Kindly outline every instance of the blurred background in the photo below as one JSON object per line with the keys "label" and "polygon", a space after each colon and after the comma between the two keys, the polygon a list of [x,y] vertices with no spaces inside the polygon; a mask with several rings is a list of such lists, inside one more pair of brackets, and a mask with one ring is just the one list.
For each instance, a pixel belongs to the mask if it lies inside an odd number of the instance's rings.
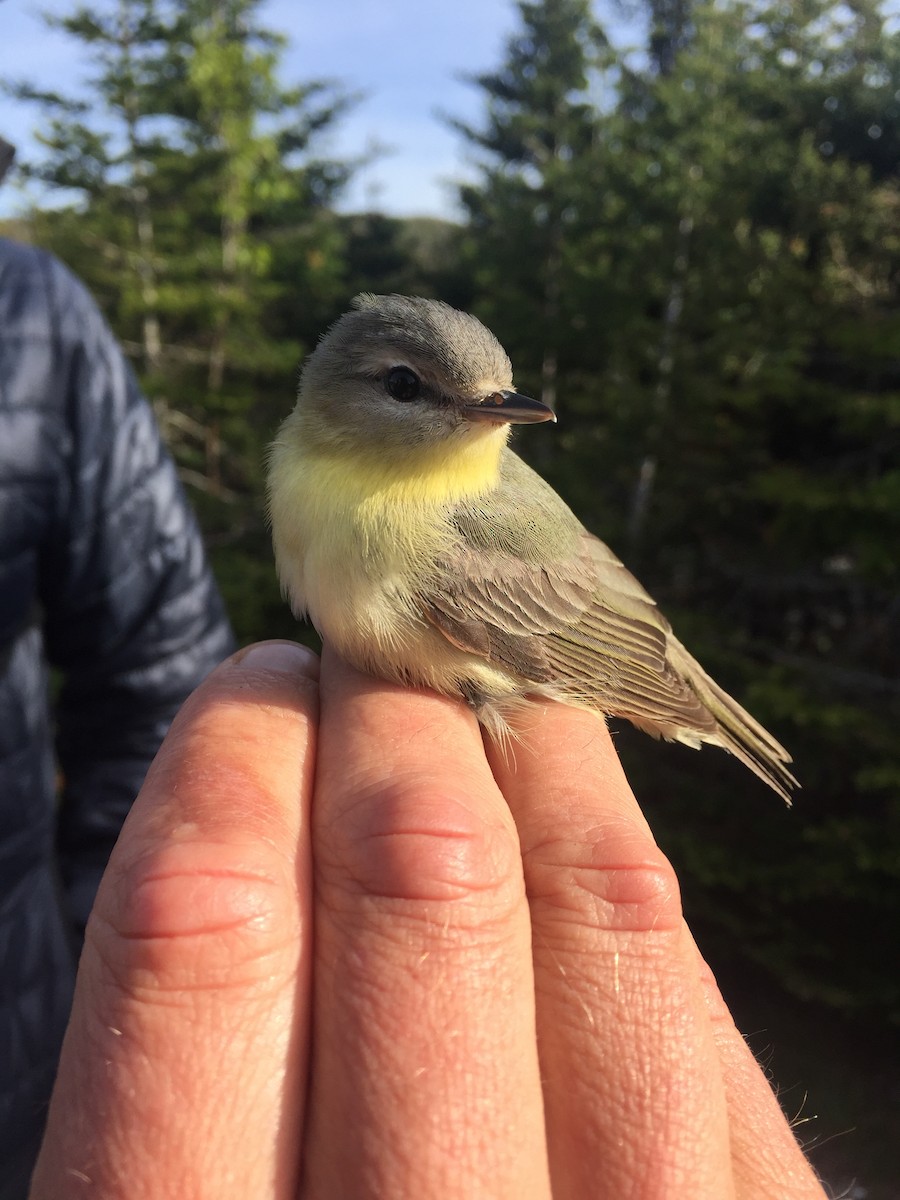
{"label": "blurred background", "polygon": [[0,134],[19,145],[18,163],[0,194],[0,233],[52,249],[88,283],[133,361],[201,516],[220,584],[241,640],[300,635],[277,591],[264,512],[264,450],[293,402],[297,365],[359,290],[434,295],[480,315],[510,351],[519,388],[555,405],[561,423],[524,432],[519,448],[640,577],[704,665],[791,749],[803,789],[791,811],[725,754],[657,745],[623,727],[617,741],[643,805],[682,879],[687,914],[736,1016],[833,1194],[863,1200],[900,1197],[900,142],[900,1],[554,0],[372,5],[355,0],[299,8],[276,0],[99,0],[88,9],[54,0],[49,16],[23,0],[0,3]]}

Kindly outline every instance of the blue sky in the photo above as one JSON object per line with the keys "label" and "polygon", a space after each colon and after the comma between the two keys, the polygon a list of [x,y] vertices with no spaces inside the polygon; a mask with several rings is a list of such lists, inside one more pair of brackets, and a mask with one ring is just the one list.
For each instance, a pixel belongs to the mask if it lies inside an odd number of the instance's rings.
{"label": "blue sky", "polygon": [[[375,206],[392,214],[454,215],[453,181],[466,176],[466,146],[437,116],[438,109],[477,123],[482,107],[478,89],[460,81],[460,73],[490,70],[501,62],[505,41],[518,25],[514,0],[306,0],[267,0],[260,8],[260,22],[290,38],[280,77],[285,84],[331,77],[366,96],[321,146],[338,155],[356,155],[376,142],[392,151],[361,173],[342,204],[347,209]],[[76,90],[88,67],[80,42],[43,26],[39,12],[70,13],[77,0],[0,0],[0,77],[13,77],[68,93]],[[24,158],[33,146],[31,134],[40,119],[38,110],[0,95],[0,134],[16,144]],[[0,193],[0,214],[7,215],[23,202],[8,182]],[[110,10],[112,0],[96,0],[95,9]]]}

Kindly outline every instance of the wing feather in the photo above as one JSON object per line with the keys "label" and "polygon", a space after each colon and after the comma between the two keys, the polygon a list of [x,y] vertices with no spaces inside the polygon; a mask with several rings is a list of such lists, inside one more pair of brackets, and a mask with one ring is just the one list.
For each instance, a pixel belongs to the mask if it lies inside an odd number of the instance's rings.
{"label": "wing feather", "polygon": [[507,451],[500,488],[475,506],[462,506],[453,514],[457,538],[434,586],[420,599],[424,615],[452,644],[511,674],[511,686],[527,691],[529,687],[627,719],[651,733],[693,745],[710,740],[727,748],[786,798],[794,781],[785,765],[791,759],[782,746],[718,686],[674,638],[670,626],[649,595],[605,545],[587,531],[544,480]]}

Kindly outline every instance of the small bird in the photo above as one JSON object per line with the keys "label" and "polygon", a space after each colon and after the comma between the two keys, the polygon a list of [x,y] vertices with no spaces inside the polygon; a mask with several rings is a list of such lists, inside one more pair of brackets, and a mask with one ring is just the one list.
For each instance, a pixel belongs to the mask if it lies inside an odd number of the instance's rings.
{"label": "small bird", "polygon": [[511,424],[556,420],[549,406],[514,391],[510,361],[496,337],[473,316],[431,299],[363,294],[327,332],[303,367],[297,404],[281,427],[269,455],[269,507],[278,575],[296,616],[309,616],[321,635],[350,663],[372,675],[466,699],[489,734],[500,741],[515,734],[516,717],[530,698],[545,698],[627,719],[651,735],[697,747],[706,742],[727,749],[790,803],[790,756],[776,740],[709,677],[679,642],[651,597],[601,540],[589,533],[554,490],[507,447]]}

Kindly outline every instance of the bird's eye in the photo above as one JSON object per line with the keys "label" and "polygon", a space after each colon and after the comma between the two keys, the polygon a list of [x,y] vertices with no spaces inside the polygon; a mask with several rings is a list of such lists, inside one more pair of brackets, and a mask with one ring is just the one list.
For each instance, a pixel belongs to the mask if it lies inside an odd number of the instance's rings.
{"label": "bird's eye", "polygon": [[421,384],[419,377],[409,367],[398,366],[391,369],[386,376],[385,383],[387,390],[391,396],[400,401],[407,402],[416,399],[420,392]]}

